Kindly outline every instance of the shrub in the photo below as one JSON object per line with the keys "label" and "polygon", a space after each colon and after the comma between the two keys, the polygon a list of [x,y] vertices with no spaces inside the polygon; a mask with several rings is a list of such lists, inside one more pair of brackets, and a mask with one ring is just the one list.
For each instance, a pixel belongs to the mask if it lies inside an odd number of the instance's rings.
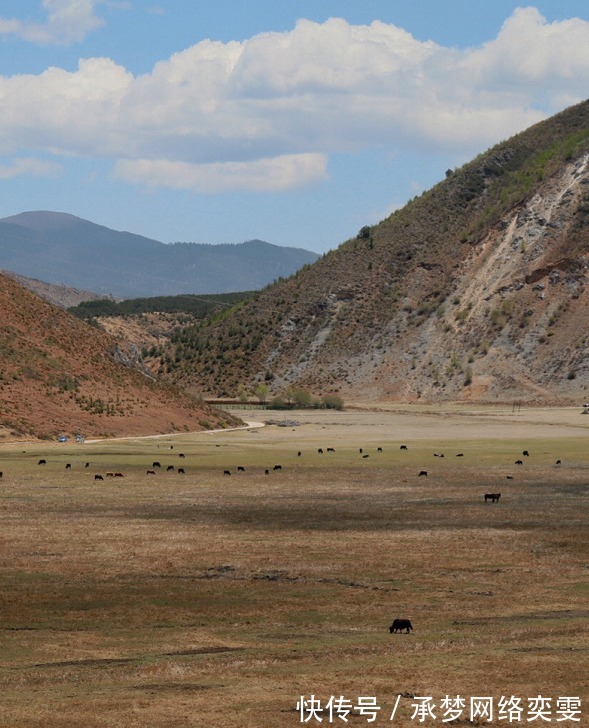
{"label": "shrub", "polygon": [[322,400],[323,406],[329,409],[343,410],[344,406],[343,399],[337,395],[333,394],[327,394],[322,396]]}

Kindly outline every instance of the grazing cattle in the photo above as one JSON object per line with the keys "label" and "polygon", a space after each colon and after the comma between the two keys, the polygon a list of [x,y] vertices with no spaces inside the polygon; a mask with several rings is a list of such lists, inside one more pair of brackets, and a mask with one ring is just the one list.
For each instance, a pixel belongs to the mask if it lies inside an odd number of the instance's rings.
{"label": "grazing cattle", "polygon": [[172,465],[168,465],[170,466],[167,466],[166,470],[167,472],[172,471],[174,470],[174,466]]}
{"label": "grazing cattle", "polygon": [[498,502],[501,496],[501,493],[486,493],[484,497],[485,502],[489,501],[490,499],[493,503]]}
{"label": "grazing cattle", "polygon": [[377,450],[377,452],[383,452],[383,451],[382,447],[378,447]]}
{"label": "grazing cattle", "polygon": [[404,631],[409,634],[413,628],[410,620],[406,619],[394,619],[394,620],[389,629],[390,633],[394,633]]}
{"label": "grazing cattle", "polygon": [[224,470],[224,475],[226,475],[230,476],[231,474],[232,473],[228,470]]}
{"label": "grazing cattle", "polygon": [[65,469],[71,469],[72,466],[71,463],[67,463],[65,466]]}
{"label": "grazing cattle", "polygon": [[561,460],[559,460],[561,459],[557,460],[555,464],[558,465],[562,464],[561,463]]}
{"label": "grazing cattle", "polygon": [[156,461],[152,463],[152,467],[154,468],[156,467],[160,468],[161,466],[160,462]]}
{"label": "grazing cattle", "polygon": [[238,466],[237,469],[238,472],[245,472],[245,467],[241,466]]}
{"label": "grazing cattle", "polygon": [[46,461],[45,459],[41,459],[38,461],[38,465],[46,465]]}
{"label": "grazing cattle", "polygon": [[517,465],[523,465],[523,461],[521,460],[516,460],[515,463]]}
{"label": "grazing cattle", "polygon": [[265,474],[268,475],[270,471],[268,470],[270,469],[265,469]]}
{"label": "grazing cattle", "polygon": [[302,455],[301,451],[298,451],[297,454],[298,458],[299,457]]}
{"label": "grazing cattle", "polygon": [[423,476],[427,477],[428,476],[428,472],[424,470],[421,470],[419,473],[419,477]]}
{"label": "grazing cattle", "polygon": [[401,445],[400,448],[400,450],[404,450],[407,451],[408,449],[409,448],[405,445]]}
{"label": "grazing cattle", "polygon": [[185,472],[184,468],[178,468],[177,472],[180,474],[185,474]]}
{"label": "grazing cattle", "polygon": [[363,452],[363,448],[359,448],[359,453],[362,454]]}
{"label": "grazing cattle", "polygon": [[323,454],[323,450],[322,448],[318,448],[318,451],[316,451],[320,454]]}
{"label": "grazing cattle", "polygon": [[281,470],[282,468],[282,466],[280,465],[275,465],[273,469],[276,471],[277,470]]}
{"label": "grazing cattle", "polygon": [[114,477],[114,472],[107,472],[106,475],[106,477]]}
{"label": "grazing cattle", "polygon": [[529,453],[528,450],[524,450],[522,453],[523,456],[529,457]]}
{"label": "grazing cattle", "polygon": [[455,456],[458,457],[463,457],[464,455],[463,453],[459,453]]}
{"label": "grazing cattle", "polygon": [[365,454],[361,457],[364,459],[368,458],[370,456],[367,454]]}
{"label": "grazing cattle", "polygon": [[147,475],[155,475],[155,470],[147,470]]}
{"label": "grazing cattle", "polygon": [[97,480],[103,480],[103,476],[99,474],[95,474],[94,479]]}
{"label": "grazing cattle", "polygon": [[328,447],[327,450],[327,452],[335,452],[335,449],[334,448]]}
{"label": "grazing cattle", "polygon": [[513,476],[509,475],[508,476],[507,474],[506,479],[508,479],[512,480],[513,478]]}
{"label": "grazing cattle", "polygon": [[179,453],[179,458],[185,458],[185,454],[183,453]]}
{"label": "grazing cattle", "polygon": [[114,472],[114,477],[118,477],[120,478],[124,477],[123,473],[117,472],[115,474]]}
{"label": "grazing cattle", "polygon": [[3,476],[3,472],[1,470],[0,472],[0,478],[4,477]]}
{"label": "grazing cattle", "polygon": [[84,467],[87,468],[91,465],[90,464],[89,462],[86,462]]}

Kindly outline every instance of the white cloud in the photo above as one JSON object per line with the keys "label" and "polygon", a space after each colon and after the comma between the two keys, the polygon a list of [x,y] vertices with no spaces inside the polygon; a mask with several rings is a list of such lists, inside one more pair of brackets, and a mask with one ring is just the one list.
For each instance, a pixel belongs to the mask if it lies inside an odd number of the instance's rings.
{"label": "white cloud", "polygon": [[12,179],[23,175],[41,177],[56,177],[61,175],[63,171],[62,166],[56,163],[32,158],[16,158],[9,165],[0,164],[0,179]]}
{"label": "white cloud", "polygon": [[[141,184],[211,191],[242,188],[283,190],[324,179],[328,154],[370,148],[431,150],[458,153],[464,158],[585,97],[589,65],[589,23],[579,19],[549,23],[533,8],[515,10],[496,38],[479,47],[461,50],[419,41],[400,28],[377,21],[368,26],[354,26],[338,18],[320,24],[302,19],[291,32],[259,34],[246,41],[224,43],[205,40],[156,64],[151,72],[137,77],[107,58],[84,59],[74,73],[53,67],[37,76],[0,77],[0,154],[40,151],[114,159],[118,177]],[[80,28],[93,19],[96,2],[45,0],[52,13],[69,10]]]}
{"label": "white cloud", "polygon": [[162,187],[191,190],[206,194],[240,190],[248,190],[254,192],[281,191],[291,190],[326,179],[326,156],[318,154],[304,154],[300,155],[287,155],[245,163],[241,162],[228,162],[197,165],[163,160],[121,160],[116,164],[115,174],[119,179],[141,184],[151,189]]}
{"label": "white cloud", "polygon": [[42,45],[69,45],[73,43],[82,41],[88,33],[103,26],[104,22],[94,12],[95,6],[99,4],[104,0],[43,0],[42,5],[47,13],[47,21],[43,23],[13,19],[0,18],[0,34],[15,35],[29,42]]}

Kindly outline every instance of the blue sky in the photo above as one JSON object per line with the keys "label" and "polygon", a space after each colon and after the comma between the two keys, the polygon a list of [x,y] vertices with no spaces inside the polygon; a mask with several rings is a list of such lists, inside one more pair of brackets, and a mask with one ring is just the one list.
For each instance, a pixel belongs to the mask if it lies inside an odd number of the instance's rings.
{"label": "blue sky", "polygon": [[589,95],[589,4],[584,0],[543,0],[529,4],[498,0],[175,0],[6,0],[0,5],[0,217],[38,209],[67,212],[119,230],[126,230],[167,242],[238,243],[252,238],[323,252],[354,236],[363,225],[377,223],[406,201],[443,178],[446,169],[457,167],[488,147]]}

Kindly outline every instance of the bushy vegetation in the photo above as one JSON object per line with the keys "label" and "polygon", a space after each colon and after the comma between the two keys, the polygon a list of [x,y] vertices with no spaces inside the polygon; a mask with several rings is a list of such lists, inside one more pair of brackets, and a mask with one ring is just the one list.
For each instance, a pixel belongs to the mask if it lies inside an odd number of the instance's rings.
{"label": "bushy vegetation", "polygon": [[100,299],[83,302],[77,306],[68,309],[69,313],[83,319],[91,319],[99,317],[124,316],[158,312],[167,313],[186,313],[196,318],[202,319],[221,309],[228,308],[252,295],[251,292],[235,292],[237,293],[213,294],[200,296],[191,294],[130,299],[116,302],[108,299]]}
{"label": "bushy vegetation", "polygon": [[300,387],[289,387],[283,395],[274,396],[269,402],[267,406],[270,409],[335,409],[340,411],[344,409],[344,402],[342,398],[335,394],[325,394],[320,397],[313,396],[308,390]]}

